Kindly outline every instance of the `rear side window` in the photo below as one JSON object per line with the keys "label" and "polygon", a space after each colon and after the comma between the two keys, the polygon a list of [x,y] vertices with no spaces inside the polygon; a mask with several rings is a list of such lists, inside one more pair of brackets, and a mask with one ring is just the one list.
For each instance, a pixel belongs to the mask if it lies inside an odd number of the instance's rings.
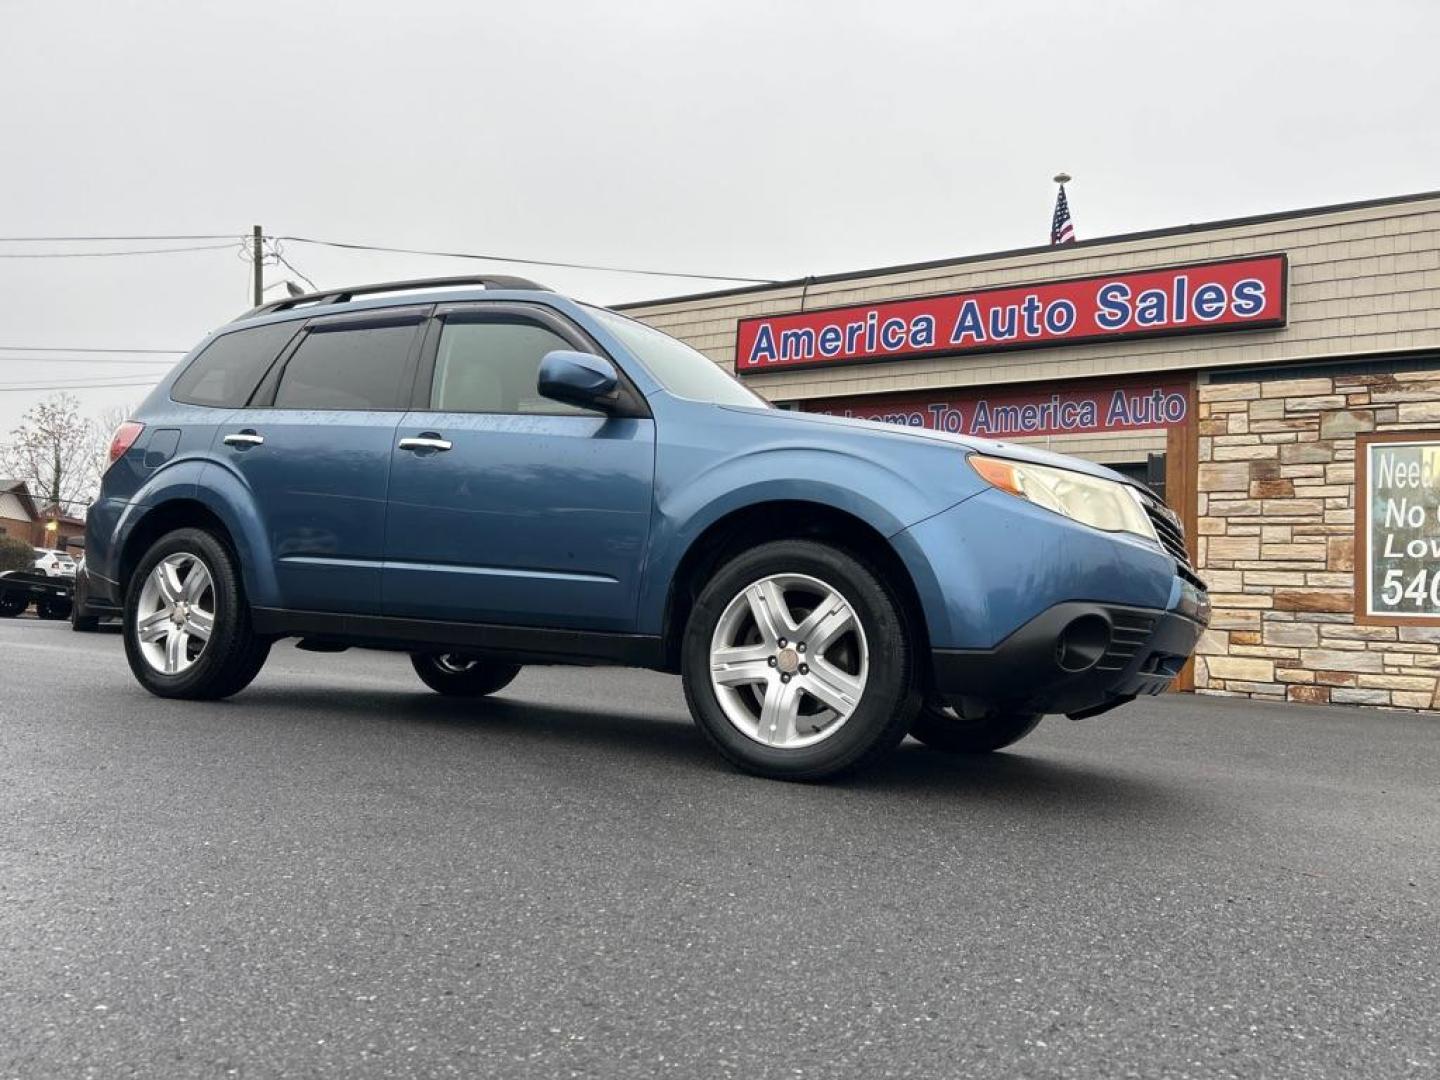
{"label": "rear side window", "polygon": [[416,325],[412,324],[346,329],[315,328],[304,338],[285,367],[275,394],[275,408],[345,410],[396,410],[408,403],[408,387],[401,386]]}
{"label": "rear side window", "polygon": [[176,380],[171,392],[172,400],[184,403],[204,406],[237,408],[245,405],[266,370],[296,331],[298,323],[282,322],[225,333],[213,340]]}
{"label": "rear side window", "polygon": [[590,411],[541,397],[537,391],[538,371],[544,356],[550,352],[574,347],[553,331],[522,319],[475,322],[447,320],[440,334],[429,406],[434,411],[524,414],[599,415]]}

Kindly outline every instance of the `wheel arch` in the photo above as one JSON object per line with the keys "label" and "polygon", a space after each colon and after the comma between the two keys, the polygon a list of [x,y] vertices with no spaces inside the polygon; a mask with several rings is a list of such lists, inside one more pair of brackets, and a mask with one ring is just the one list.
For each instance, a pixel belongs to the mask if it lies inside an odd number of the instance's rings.
{"label": "wheel arch", "polygon": [[929,681],[929,637],[924,610],[915,581],[900,554],[877,528],[853,512],[825,504],[801,499],[777,499],[753,503],[730,511],[707,526],[689,545],[676,566],[666,600],[662,634],[665,670],[679,671],[681,645],[691,609],[713,572],[727,560],[762,543],[788,539],[805,539],[826,543],[859,559],[889,587],[897,599],[916,650],[924,680]]}
{"label": "wheel arch", "polygon": [[195,498],[174,498],[152,507],[131,526],[122,545],[118,567],[122,603],[125,598],[132,575],[146,552],[160,538],[170,532],[187,527],[201,528],[213,534],[233,555],[237,554],[234,542],[225,523],[209,506]]}

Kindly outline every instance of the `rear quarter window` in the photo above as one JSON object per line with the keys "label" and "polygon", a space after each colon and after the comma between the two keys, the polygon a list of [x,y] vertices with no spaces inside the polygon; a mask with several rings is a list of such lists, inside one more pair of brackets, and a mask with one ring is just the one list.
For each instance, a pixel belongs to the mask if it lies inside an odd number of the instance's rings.
{"label": "rear quarter window", "polygon": [[197,356],[179,377],[172,388],[171,397],[178,402],[203,406],[237,408],[245,405],[268,368],[298,329],[297,322],[282,322],[229,332],[218,337]]}

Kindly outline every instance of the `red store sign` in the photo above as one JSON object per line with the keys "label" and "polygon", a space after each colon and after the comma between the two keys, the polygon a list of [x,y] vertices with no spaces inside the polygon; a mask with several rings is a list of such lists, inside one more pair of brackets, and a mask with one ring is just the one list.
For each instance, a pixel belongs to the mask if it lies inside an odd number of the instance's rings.
{"label": "red store sign", "polygon": [[873,420],[995,439],[1031,436],[1098,433],[1171,427],[1186,422],[1189,410],[1189,384],[1178,382],[1061,390],[1057,392],[1034,390],[1027,392],[978,390],[971,392],[940,391],[883,398],[863,398],[805,402],[804,411]]}
{"label": "red store sign", "polygon": [[1287,256],[1278,255],[973,291],[894,302],[850,306],[741,320],[738,327],[736,369],[741,374],[791,368],[1035,347],[1127,338],[1284,326],[1286,319]]}

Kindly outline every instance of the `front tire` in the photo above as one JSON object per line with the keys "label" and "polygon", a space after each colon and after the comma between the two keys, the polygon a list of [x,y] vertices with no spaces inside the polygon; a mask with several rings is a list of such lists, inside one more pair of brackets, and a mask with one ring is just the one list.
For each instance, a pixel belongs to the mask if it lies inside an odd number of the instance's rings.
{"label": "front tire", "polygon": [[0,600],[0,617],[11,618],[20,616],[29,605],[28,599],[15,597],[7,597]]}
{"label": "front tire", "polygon": [[981,754],[996,751],[1017,742],[1032,732],[1042,718],[1040,714],[1002,713],[991,715],[979,720],[966,720],[939,700],[927,701],[911,725],[910,734],[929,748],[952,754]]}
{"label": "front tire", "polygon": [[683,683],[690,710],[699,728],[724,757],[746,771],[776,779],[814,780],[861,768],[890,752],[905,735],[919,702],[915,689],[915,656],[903,613],[894,594],[872,570],[848,552],[814,541],[791,540],[768,543],[738,556],[720,568],[698,597],[687,624],[682,650]]}
{"label": "front tire", "polygon": [[162,536],[145,554],[128,582],[124,615],[124,642],[129,665],[140,684],[159,697],[215,701],[235,694],[252,682],[268,657],[271,641],[254,634],[235,558],[219,539],[201,528],[183,528]]}
{"label": "front tire", "polygon": [[495,693],[507,686],[516,678],[521,669],[519,665],[501,663],[453,653],[416,653],[411,655],[412,664],[418,676],[431,689],[445,696],[474,698]]}

